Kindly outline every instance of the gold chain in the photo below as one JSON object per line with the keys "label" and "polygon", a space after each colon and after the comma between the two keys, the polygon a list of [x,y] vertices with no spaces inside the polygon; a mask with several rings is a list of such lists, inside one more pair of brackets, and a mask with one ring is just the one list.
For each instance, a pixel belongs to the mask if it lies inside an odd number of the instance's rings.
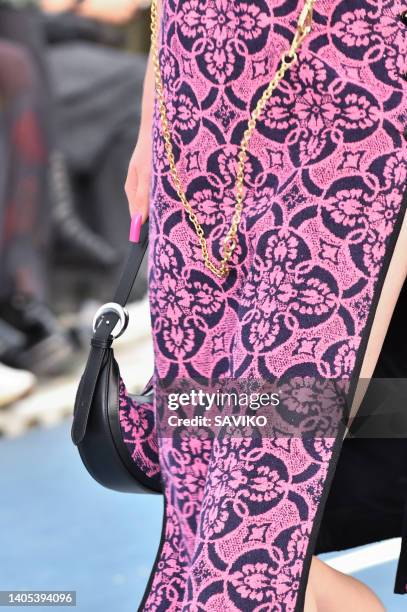
{"label": "gold chain", "polygon": [[305,0],[304,5],[299,17],[295,34],[289,50],[282,54],[280,65],[252,112],[242,139],[239,150],[236,177],[236,202],[231,224],[223,243],[222,259],[220,263],[215,263],[210,257],[203,229],[196,215],[187,199],[181,183],[175,163],[164,93],[164,89],[160,67],[158,41],[159,33],[157,0],[152,0],[151,9],[151,48],[158,107],[160,115],[162,133],[171,175],[177,194],[194,227],[200,243],[204,263],[209,270],[219,278],[225,278],[229,272],[229,262],[237,245],[237,233],[243,207],[244,189],[244,171],[248,145],[259,118],[265,106],[287,71],[298,61],[297,53],[304,39],[311,32],[312,18],[312,13],[315,0]]}

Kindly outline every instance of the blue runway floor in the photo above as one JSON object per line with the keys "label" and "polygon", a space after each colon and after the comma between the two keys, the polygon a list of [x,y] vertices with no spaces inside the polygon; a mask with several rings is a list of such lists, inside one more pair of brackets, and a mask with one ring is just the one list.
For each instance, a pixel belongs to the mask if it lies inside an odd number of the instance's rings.
{"label": "blue runway floor", "polygon": [[[16,440],[0,439],[0,590],[77,590],[77,609],[81,612],[135,612],[144,590],[160,539],[162,502],[159,496],[115,494],[94,483],[84,470],[76,450],[71,443],[68,422],[53,429],[37,429]],[[392,595],[392,588],[395,572],[395,563],[386,563],[355,574],[371,586],[380,597],[390,612],[407,611],[407,597]],[[34,609],[47,611],[51,608],[41,607]]]}

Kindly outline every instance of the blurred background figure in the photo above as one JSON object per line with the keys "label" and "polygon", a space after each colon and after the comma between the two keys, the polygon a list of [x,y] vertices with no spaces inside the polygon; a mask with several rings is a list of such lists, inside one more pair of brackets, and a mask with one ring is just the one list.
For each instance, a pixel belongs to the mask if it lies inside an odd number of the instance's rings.
{"label": "blurred background figure", "polygon": [[1,98],[0,125],[1,176],[0,181],[0,358],[1,393],[0,404],[4,404],[29,391],[36,380],[28,372],[6,369],[5,364],[17,367],[48,372],[67,358],[70,352],[69,342],[44,302],[46,291],[46,264],[48,256],[49,226],[49,215],[47,195],[48,141],[45,125],[45,110],[40,93],[40,83],[36,69],[23,47],[0,39],[0,94]]}
{"label": "blurred background figure", "polygon": [[[8,405],[31,390],[35,384],[35,376],[48,377],[69,372],[81,361],[77,353],[88,338],[90,309],[109,298],[124,254],[129,220],[127,202],[123,189],[128,163],[137,134],[140,112],[141,89],[145,70],[146,54],[127,51],[126,47],[143,48],[143,40],[130,40],[124,25],[137,14],[139,3],[134,0],[85,0],[81,2],[46,0],[42,3],[28,0],[0,0],[0,406]],[[140,299],[146,290],[146,284],[133,296]]]}
{"label": "blurred background figure", "polygon": [[[149,35],[147,6],[121,0],[35,3],[28,0],[0,1],[0,408],[1,504],[0,589],[77,589],[79,610],[89,612],[132,609],[141,595],[158,540],[162,501],[119,496],[95,485],[86,473],[69,438],[74,398],[88,348],[92,317],[100,303],[111,300],[127,244],[129,216],[124,187],[129,162],[138,131],[141,97]],[[141,388],[152,374],[153,359],[149,330],[149,315],[143,282],[133,294],[128,332],[115,344],[123,375],[134,391]],[[131,534],[133,524],[141,527]]]}

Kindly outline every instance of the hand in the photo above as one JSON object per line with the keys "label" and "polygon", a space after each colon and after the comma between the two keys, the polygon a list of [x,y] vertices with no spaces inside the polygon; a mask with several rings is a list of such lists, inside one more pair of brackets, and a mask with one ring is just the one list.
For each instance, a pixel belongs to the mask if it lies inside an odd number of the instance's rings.
{"label": "hand", "polygon": [[147,65],[143,89],[142,106],[140,126],[138,139],[129,166],[125,189],[129,204],[130,213],[132,218],[136,212],[142,214],[142,222],[144,223],[148,217],[149,213],[150,186],[152,169],[152,145],[153,123],[154,91],[154,78],[152,58],[150,53]]}
{"label": "hand", "polygon": [[151,178],[152,150],[151,135],[140,135],[130,161],[127,178],[125,185],[125,189],[129,204],[130,213],[132,218],[136,212],[142,214],[142,224],[146,221],[149,215],[150,183]]}
{"label": "hand", "polygon": [[40,4],[42,9],[46,12],[53,13],[63,12],[68,11],[73,9],[75,5],[75,0],[42,0]]}
{"label": "hand", "polygon": [[84,0],[78,7],[76,10],[77,13],[85,17],[102,21],[115,25],[121,25],[130,21],[136,13],[139,3],[137,0]]}

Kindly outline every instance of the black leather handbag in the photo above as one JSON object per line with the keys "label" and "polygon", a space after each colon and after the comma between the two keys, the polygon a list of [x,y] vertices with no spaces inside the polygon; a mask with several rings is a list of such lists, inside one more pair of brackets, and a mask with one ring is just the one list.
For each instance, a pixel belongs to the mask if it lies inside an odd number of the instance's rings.
{"label": "black leather handbag", "polygon": [[130,251],[119,284],[112,302],[106,304],[99,309],[94,317],[93,334],[88,360],[77,391],[71,436],[73,443],[77,446],[81,459],[90,475],[103,486],[117,491],[135,493],[150,492],[161,493],[161,484],[157,449],[146,443],[145,430],[137,440],[126,440],[126,409],[143,411],[143,422],[149,419],[148,430],[150,434],[155,425],[151,421],[153,413],[153,388],[150,380],[141,395],[128,395],[121,377],[118,364],[115,359],[112,347],[113,340],[123,334],[128,324],[128,314],[125,307],[142,262],[148,243],[148,222],[141,227],[141,217],[137,216],[133,221],[130,233]]}

